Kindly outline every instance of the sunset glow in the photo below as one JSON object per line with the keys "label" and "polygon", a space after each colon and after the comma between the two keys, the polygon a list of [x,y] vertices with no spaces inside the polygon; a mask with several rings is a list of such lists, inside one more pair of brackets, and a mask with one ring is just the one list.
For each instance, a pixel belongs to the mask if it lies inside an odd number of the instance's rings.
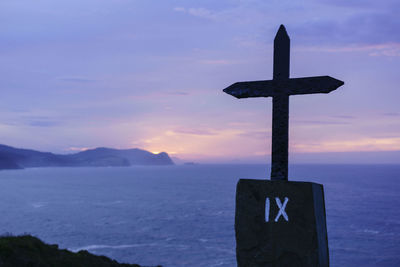
{"label": "sunset glow", "polygon": [[42,1],[38,4],[28,1],[5,1],[0,4],[2,18],[0,47],[2,58],[0,65],[3,74],[0,82],[1,90],[0,136],[3,144],[58,153],[71,153],[97,147],[138,148],[157,153],[164,151],[177,158],[202,162],[221,162],[247,158],[265,158],[270,154],[272,102],[270,98],[237,100],[221,91],[236,81],[272,79],[272,42],[279,25],[284,23],[291,39],[291,77],[328,75],[344,81],[345,85],[327,95],[294,96],[290,98],[290,153],[361,152],[400,151],[400,114],[399,101],[400,38],[398,23],[399,4],[390,0],[364,3],[339,1],[285,1],[269,3],[257,0],[249,4],[242,1],[207,1],[200,3],[193,1],[91,1]]}

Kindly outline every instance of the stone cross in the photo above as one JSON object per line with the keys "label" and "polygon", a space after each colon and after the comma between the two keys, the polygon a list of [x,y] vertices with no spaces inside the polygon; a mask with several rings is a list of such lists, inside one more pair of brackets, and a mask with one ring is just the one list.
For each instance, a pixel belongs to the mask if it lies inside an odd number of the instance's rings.
{"label": "stone cross", "polygon": [[301,78],[289,78],[290,41],[284,26],[281,24],[274,41],[274,55],[273,80],[242,82],[238,82],[224,89],[225,92],[238,98],[257,97],[273,97],[271,180],[239,179],[236,190],[235,226],[236,244],[236,255],[238,267],[265,267],[288,266],[329,267],[329,255],[323,187],[320,183],[288,181],[288,145],[289,95],[321,93],[329,93],[344,84],[343,82],[328,76],[324,76]]}
{"label": "stone cross", "polygon": [[235,83],[223,90],[225,92],[237,98],[260,97],[273,97],[272,144],[271,180],[288,180],[288,137],[289,115],[289,96],[303,94],[328,93],[339,87],[345,83],[328,76],[322,76],[302,78],[289,78],[290,54],[290,40],[285,28],[281,25],[274,40],[273,78],[273,80],[269,80],[242,82]]}

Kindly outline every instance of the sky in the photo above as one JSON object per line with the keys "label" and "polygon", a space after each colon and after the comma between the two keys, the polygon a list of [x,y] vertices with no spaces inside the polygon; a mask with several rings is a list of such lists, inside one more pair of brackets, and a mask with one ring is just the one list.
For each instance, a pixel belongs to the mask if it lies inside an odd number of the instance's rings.
{"label": "sky", "polygon": [[271,143],[272,98],[237,99],[221,91],[236,81],[264,80],[272,79],[273,40],[280,24],[284,24],[291,39],[291,55],[290,78],[328,75],[343,81],[345,85],[330,94],[290,96],[290,158],[293,162],[400,163],[400,19],[400,2],[396,0],[335,0],[288,1],[242,0],[78,0],[1,0],[0,8],[0,144],[65,154],[97,147],[140,148],[156,153],[164,151],[185,161],[208,162],[269,162]]}

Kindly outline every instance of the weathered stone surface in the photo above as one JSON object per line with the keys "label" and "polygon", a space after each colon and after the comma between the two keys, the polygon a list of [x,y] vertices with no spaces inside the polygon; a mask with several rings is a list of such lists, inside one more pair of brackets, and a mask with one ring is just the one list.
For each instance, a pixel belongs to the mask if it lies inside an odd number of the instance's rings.
{"label": "weathered stone surface", "polygon": [[[322,185],[313,183],[305,182],[271,181],[242,179],[237,184],[235,226],[237,247],[236,248],[238,267],[283,266],[329,266],[324,198]],[[269,210],[268,205],[267,197],[269,201]]]}

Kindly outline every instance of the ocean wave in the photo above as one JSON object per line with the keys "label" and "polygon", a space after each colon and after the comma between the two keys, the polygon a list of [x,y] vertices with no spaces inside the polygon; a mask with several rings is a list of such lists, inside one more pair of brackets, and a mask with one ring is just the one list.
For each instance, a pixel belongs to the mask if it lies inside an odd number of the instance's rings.
{"label": "ocean wave", "polygon": [[125,249],[141,247],[147,247],[151,246],[152,247],[156,246],[166,248],[174,248],[178,250],[185,250],[190,248],[191,247],[187,245],[177,244],[170,244],[150,243],[144,243],[140,244],[132,244],[114,245],[110,245],[96,244],[75,248],[69,248],[67,249],[73,252],[77,252],[83,250],[92,251],[106,249]]}
{"label": "ocean wave", "polygon": [[34,208],[40,208],[47,205],[47,202],[33,202],[35,203],[30,203],[30,205]]}
{"label": "ocean wave", "polygon": [[363,231],[364,233],[377,234],[380,232],[376,230],[367,229],[364,229]]}
{"label": "ocean wave", "polygon": [[77,252],[83,250],[90,250],[109,249],[123,249],[139,247],[151,246],[155,246],[158,244],[156,243],[150,243],[146,244],[133,244],[115,245],[107,245],[95,244],[81,247],[77,248],[70,248],[69,250],[73,252]]}

